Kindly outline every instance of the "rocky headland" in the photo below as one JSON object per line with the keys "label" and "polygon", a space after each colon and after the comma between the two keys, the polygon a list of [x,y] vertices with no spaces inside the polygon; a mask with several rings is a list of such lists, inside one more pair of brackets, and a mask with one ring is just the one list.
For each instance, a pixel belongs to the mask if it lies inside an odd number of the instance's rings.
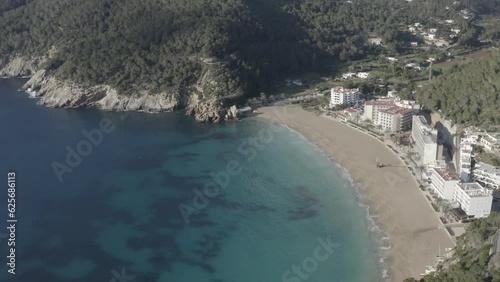
{"label": "rocky headland", "polygon": [[236,106],[227,105],[221,100],[216,97],[204,97],[201,85],[195,85],[192,89],[174,90],[170,92],[150,93],[146,90],[128,95],[122,95],[114,88],[108,85],[101,85],[85,86],[69,81],[59,79],[40,67],[45,58],[31,58],[15,56],[0,59],[0,77],[30,77],[22,89],[31,95],[38,98],[41,105],[52,107],[75,108],[94,107],[107,111],[140,111],[156,113],[161,112],[170,112],[176,110],[184,109],[188,115],[193,116],[197,121],[207,123],[219,123],[229,120],[237,120],[237,113]]}

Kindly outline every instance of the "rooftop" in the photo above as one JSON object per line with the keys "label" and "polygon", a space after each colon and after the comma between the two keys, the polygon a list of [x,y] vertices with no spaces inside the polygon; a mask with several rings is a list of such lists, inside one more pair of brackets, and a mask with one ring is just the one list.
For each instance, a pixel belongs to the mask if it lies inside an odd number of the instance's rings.
{"label": "rooftop", "polygon": [[488,133],[488,135],[497,140],[499,140],[500,138],[500,133],[496,132],[494,133]]}
{"label": "rooftop", "polygon": [[385,110],[383,110],[379,112],[386,113],[392,115],[400,114],[401,115],[405,115],[409,113],[413,112],[413,110],[396,106]]}
{"label": "rooftop", "polygon": [[437,143],[437,130],[431,128],[424,117],[422,116],[413,116],[413,121],[417,121],[417,130],[420,130],[422,137],[424,142],[428,144],[433,143]]}
{"label": "rooftop", "polygon": [[492,191],[486,188],[482,187],[479,183],[475,182],[471,182],[469,183],[463,183],[457,184],[457,186],[471,197],[479,197],[490,196],[492,195]]}
{"label": "rooftop", "polygon": [[493,138],[491,138],[488,136],[484,136],[481,138],[487,141],[487,142],[493,144],[497,143],[497,140]]}
{"label": "rooftop", "polygon": [[434,168],[434,172],[435,170],[441,177],[442,178],[446,181],[450,181],[454,180],[458,181],[459,179],[458,175],[456,173],[449,170],[438,168]]}
{"label": "rooftop", "polygon": [[359,91],[360,90],[356,88],[350,89],[346,89],[342,87],[338,86],[331,89],[332,93],[344,94],[351,93],[358,93]]}
{"label": "rooftop", "polygon": [[365,105],[375,105],[386,106],[395,105],[393,100],[370,100],[365,102]]}
{"label": "rooftop", "polygon": [[477,164],[476,162],[475,168],[476,170],[480,170],[489,174],[500,176],[500,169],[497,168],[493,166],[482,162],[478,162]]}

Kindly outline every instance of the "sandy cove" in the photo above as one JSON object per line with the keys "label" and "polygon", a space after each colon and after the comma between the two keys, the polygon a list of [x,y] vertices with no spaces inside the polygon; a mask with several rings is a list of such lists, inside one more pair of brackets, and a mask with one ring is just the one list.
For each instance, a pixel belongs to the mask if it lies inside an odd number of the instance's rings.
{"label": "sandy cove", "polygon": [[[421,192],[414,177],[401,159],[389,149],[386,145],[365,133],[359,131],[337,121],[326,118],[304,110],[297,106],[259,107],[259,118],[275,121],[286,125],[296,130],[322,149],[349,171],[354,181],[361,186],[361,190],[366,196],[366,203],[369,207],[370,213],[379,227],[390,237],[391,248],[389,256],[385,261],[391,281],[399,282],[409,277],[419,278],[420,274],[425,272],[425,266],[435,264],[435,257],[440,246],[443,254],[445,248],[453,247],[453,243],[434,212]],[[377,157],[383,164],[390,164],[390,167],[376,168],[376,161]]]}

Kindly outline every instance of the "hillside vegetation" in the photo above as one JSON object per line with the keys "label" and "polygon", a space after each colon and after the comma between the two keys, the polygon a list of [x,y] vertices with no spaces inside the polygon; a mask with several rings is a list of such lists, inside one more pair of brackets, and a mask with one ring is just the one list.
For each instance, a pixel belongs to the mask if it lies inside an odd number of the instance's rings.
{"label": "hillside vegetation", "polygon": [[148,0],[2,0],[0,6],[0,61],[13,56],[45,56],[50,54],[50,59],[40,67],[59,78],[86,85],[107,84],[117,88],[122,95],[142,90],[157,94],[172,89],[197,90],[207,96],[234,98],[256,95],[276,81],[291,75],[332,66],[339,60],[347,61],[380,54],[382,48],[366,44],[368,37],[382,37],[387,48],[392,52],[399,52],[415,38],[405,30],[406,25],[418,22],[427,23],[433,18],[455,18],[458,26],[464,30],[472,27],[472,21],[457,17],[457,11],[464,8],[491,12],[491,1],[477,0],[464,1],[447,10],[450,1],[434,0],[406,2],[399,0],[355,0],[351,1],[319,0]]}
{"label": "hillside vegetation", "polygon": [[411,279],[407,279],[403,282],[413,282],[417,281],[424,282],[500,282],[500,254],[490,255],[491,242],[494,235],[500,228],[500,213],[492,213],[488,218],[475,220],[467,228],[466,233],[458,238],[457,245],[451,258],[447,260],[439,266],[436,272],[428,275],[419,280]]}
{"label": "hillside vegetation", "polygon": [[492,126],[500,124],[500,52],[495,52],[491,57],[479,59],[464,65],[456,66],[435,79],[429,86],[419,91],[417,97],[429,110],[441,110],[444,115],[459,124],[474,125],[479,125],[485,127]]}

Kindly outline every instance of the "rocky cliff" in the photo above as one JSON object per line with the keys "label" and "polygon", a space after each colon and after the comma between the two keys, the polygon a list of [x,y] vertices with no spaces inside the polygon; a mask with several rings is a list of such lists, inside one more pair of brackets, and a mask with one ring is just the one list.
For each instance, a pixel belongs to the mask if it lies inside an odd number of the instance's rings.
{"label": "rocky cliff", "polygon": [[30,76],[34,74],[38,68],[41,62],[42,58],[33,58],[17,56],[10,56],[8,57],[0,58],[0,77],[23,77]]}
{"label": "rocky cliff", "polygon": [[7,77],[32,76],[22,88],[33,96],[40,98],[39,103],[45,106],[71,108],[94,107],[108,111],[134,111],[157,112],[173,111],[177,109],[185,109],[187,114],[194,116],[198,122],[218,123],[228,120],[237,119],[235,107],[228,108],[224,103],[215,97],[211,98],[202,98],[201,93],[181,93],[177,91],[151,94],[146,91],[129,95],[119,95],[118,91],[109,85],[98,85],[87,87],[68,81],[59,80],[44,70],[37,70],[41,59],[35,59],[17,57],[0,60],[0,75]]}

